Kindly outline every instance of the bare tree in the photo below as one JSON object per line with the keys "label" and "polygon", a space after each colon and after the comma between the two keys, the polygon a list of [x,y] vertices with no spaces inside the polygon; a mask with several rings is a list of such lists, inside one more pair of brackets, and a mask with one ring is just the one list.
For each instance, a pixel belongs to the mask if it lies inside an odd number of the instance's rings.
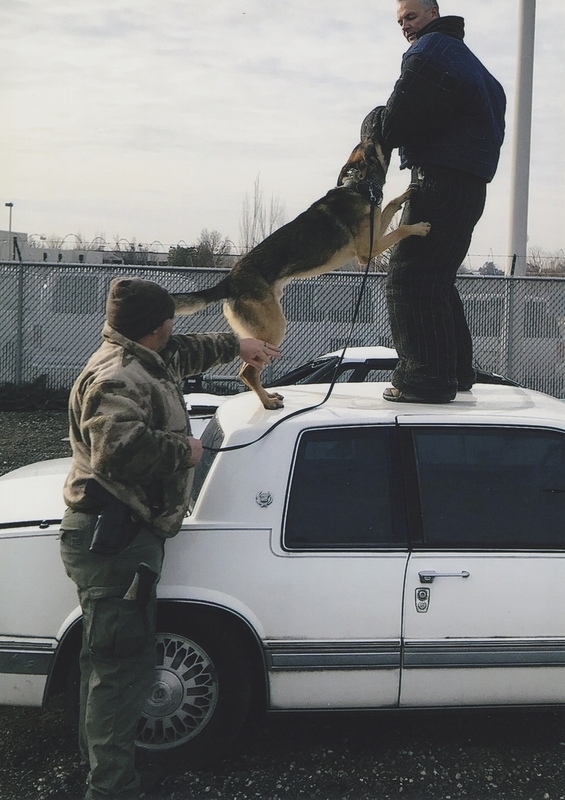
{"label": "bare tree", "polygon": [[534,247],[530,249],[527,260],[526,271],[526,275],[536,275],[550,277],[561,277],[565,275],[565,254],[563,250],[551,253],[546,251],[539,247]]}
{"label": "bare tree", "polygon": [[267,235],[269,235],[277,229],[285,224],[286,220],[286,213],[285,208],[278,195],[271,195],[269,215],[267,222]]}
{"label": "bare tree", "polygon": [[205,228],[201,231],[200,236],[195,245],[195,252],[193,258],[193,265],[197,267],[220,267],[227,266],[228,258],[231,251],[231,244],[229,238],[222,238],[222,236],[216,229],[210,232]]}
{"label": "bare tree", "polygon": [[247,253],[260,242],[285,223],[285,209],[278,196],[271,196],[268,213],[266,209],[262,188],[260,182],[260,176],[256,177],[254,184],[253,196],[251,200],[246,192],[242,208],[242,217],[240,223],[240,244],[242,253]]}
{"label": "bare tree", "polygon": [[75,249],[79,249],[86,250],[91,248],[91,244],[82,233],[77,233],[79,234],[74,234],[75,240]]}
{"label": "bare tree", "polygon": [[42,246],[51,249],[59,249],[63,242],[65,237],[62,237],[55,234],[52,234],[47,236]]}
{"label": "bare tree", "polygon": [[42,248],[42,249],[46,247],[47,237],[43,235],[32,234],[31,236],[28,236],[26,244],[28,248]]}

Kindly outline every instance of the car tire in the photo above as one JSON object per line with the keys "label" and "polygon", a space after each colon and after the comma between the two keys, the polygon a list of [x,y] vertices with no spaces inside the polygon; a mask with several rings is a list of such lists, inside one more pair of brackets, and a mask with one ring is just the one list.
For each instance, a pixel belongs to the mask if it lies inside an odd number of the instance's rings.
{"label": "car tire", "polygon": [[[157,633],[157,661],[155,681],[137,730],[136,744],[141,761],[169,763],[179,760],[200,765],[214,761],[229,747],[243,726],[250,711],[252,695],[252,669],[251,660],[237,633],[225,625],[214,624],[212,620],[184,624],[178,619],[162,620],[160,626],[165,631]],[[71,658],[67,686],[67,705],[70,722],[78,728],[80,676],[79,655],[75,650],[75,657]]]}
{"label": "car tire", "polygon": [[137,729],[136,746],[150,757],[169,761],[178,758],[201,765],[216,759],[228,748],[244,724],[251,705],[252,670],[250,657],[236,633],[228,626],[201,624],[194,620],[185,625],[177,619],[173,624],[165,622],[157,636],[157,661],[155,681]]}

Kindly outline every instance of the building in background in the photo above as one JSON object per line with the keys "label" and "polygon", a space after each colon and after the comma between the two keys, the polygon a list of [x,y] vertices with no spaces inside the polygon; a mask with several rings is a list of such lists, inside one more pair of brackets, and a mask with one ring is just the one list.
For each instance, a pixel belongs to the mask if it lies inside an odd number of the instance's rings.
{"label": "building in background", "polygon": [[87,246],[82,247],[78,246],[72,247],[64,246],[64,239],[58,247],[48,241],[47,237],[35,235],[31,236],[24,232],[0,230],[0,262],[13,261],[49,263],[66,263],[99,265],[106,264],[119,264],[162,266],[168,266],[168,252],[154,251],[143,245],[132,243],[114,247],[101,240],[96,240]]}

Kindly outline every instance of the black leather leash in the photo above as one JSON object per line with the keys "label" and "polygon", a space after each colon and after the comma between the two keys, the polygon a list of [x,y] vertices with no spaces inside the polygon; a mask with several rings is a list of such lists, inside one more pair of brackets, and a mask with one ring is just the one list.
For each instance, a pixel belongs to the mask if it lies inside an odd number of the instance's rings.
{"label": "black leather leash", "polygon": [[335,365],[332,380],[325,396],[322,401],[312,406],[297,410],[279,419],[260,436],[256,439],[245,443],[225,447],[215,448],[204,445],[203,449],[213,453],[230,452],[246,448],[262,440],[276,428],[284,422],[294,417],[314,410],[324,405],[330,398],[339,376],[339,370],[352,337],[359,313],[362,299],[365,291],[372,255],[374,243],[374,219],[375,211],[382,199],[382,190],[380,199],[374,194],[373,182],[369,182],[370,214],[370,231],[369,254],[349,331],[339,358]]}

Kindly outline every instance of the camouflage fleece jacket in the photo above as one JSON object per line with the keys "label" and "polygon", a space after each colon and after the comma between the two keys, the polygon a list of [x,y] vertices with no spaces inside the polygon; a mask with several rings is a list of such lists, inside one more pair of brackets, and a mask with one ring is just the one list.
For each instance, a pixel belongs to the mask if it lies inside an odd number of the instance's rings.
{"label": "camouflage fleece jacket", "polygon": [[[98,511],[84,491],[86,480],[93,478],[145,520],[152,523],[156,533],[165,538],[176,535],[186,513],[191,480],[189,465],[191,450],[188,440],[190,428],[180,387],[181,377],[195,374],[235,358],[239,351],[239,340],[235,335],[225,333],[173,335],[164,350],[158,353],[125,338],[106,323],[103,330],[104,343],[91,357],[72,389],[69,402],[70,436],[73,454],[72,466],[64,487],[64,500],[70,508],[88,513]],[[162,507],[162,512],[153,517],[150,507],[156,503]]]}

